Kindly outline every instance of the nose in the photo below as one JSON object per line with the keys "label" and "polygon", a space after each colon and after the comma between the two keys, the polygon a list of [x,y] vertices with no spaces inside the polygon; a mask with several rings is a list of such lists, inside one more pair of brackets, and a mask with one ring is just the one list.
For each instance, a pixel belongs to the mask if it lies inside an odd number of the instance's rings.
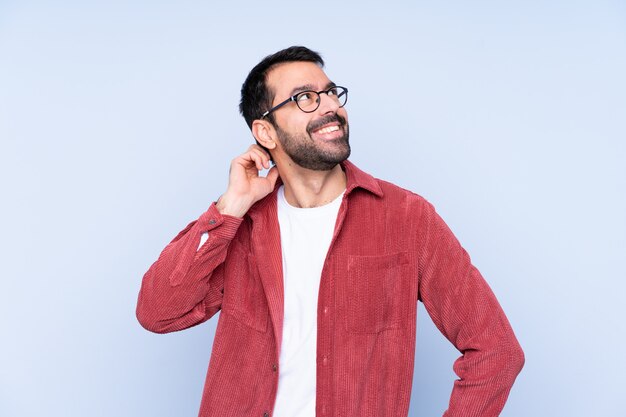
{"label": "nose", "polygon": [[340,107],[339,102],[331,97],[326,93],[319,93],[320,104],[318,110],[321,114],[336,113]]}

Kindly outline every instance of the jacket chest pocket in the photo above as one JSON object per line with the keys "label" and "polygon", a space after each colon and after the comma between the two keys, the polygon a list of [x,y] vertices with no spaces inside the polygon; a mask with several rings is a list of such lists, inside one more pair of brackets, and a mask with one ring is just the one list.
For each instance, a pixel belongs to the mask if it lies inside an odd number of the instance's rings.
{"label": "jacket chest pocket", "polygon": [[405,251],[391,254],[372,256],[348,256],[344,279],[339,279],[339,296],[345,310],[346,328],[348,332],[357,333],[377,333],[385,330],[402,328],[406,326],[411,313],[412,294],[413,288],[412,281],[409,276],[410,271],[408,255]]}
{"label": "jacket chest pocket", "polygon": [[269,312],[265,295],[260,278],[254,256],[236,248],[231,255],[229,253],[229,259],[225,265],[224,296],[222,307],[222,312],[230,315],[242,323],[260,332],[266,332]]}

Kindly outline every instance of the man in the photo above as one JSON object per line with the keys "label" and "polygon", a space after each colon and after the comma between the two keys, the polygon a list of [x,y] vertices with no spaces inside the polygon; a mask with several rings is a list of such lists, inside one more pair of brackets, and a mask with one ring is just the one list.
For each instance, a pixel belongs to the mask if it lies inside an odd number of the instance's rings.
{"label": "man", "polygon": [[[240,109],[257,142],[231,163],[228,187],[216,203],[175,237],[144,276],[137,309],[138,319],[147,330],[162,333],[180,330],[199,324],[221,310],[199,416],[313,417],[407,416],[411,390],[415,342],[417,301],[421,299],[439,330],[463,353],[453,367],[460,378],[455,382],[446,416],[498,416],[523,362],[523,353],[494,295],[433,207],[420,196],[364,173],[347,160],[350,153],[346,103],[348,90],[332,82],[324,73],[322,57],[305,47],[291,47],[264,58],[249,74],[242,88]],[[263,168],[270,170],[264,178],[258,174]]]}

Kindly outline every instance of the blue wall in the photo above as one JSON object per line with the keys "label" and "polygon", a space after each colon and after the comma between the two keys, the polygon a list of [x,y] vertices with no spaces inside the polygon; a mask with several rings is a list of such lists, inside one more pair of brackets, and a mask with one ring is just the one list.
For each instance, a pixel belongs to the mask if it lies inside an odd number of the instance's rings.
{"label": "blue wall", "polygon": [[[626,291],[626,5],[619,1],[454,1],[378,2],[262,2],[220,5],[191,0],[179,2],[0,2],[0,220],[2,265],[0,300],[3,336],[0,345],[0,417],[196,416],[216,321],[177,334],[153,335],[140,328],[133,315],[141,276],[167,242],[225,190],[229,160],[251,144],[251,135],[237,112],[239,88],[249,69],[265,55],[292,44],[304,44],[323,53],[331,79],[350,88],[349,111],[354,163],[375,175],[420,193],[434,203],[492,286],[525,349],[527,361],[502,416],[623,417],[617,401],[624,393],[626,327],[623,295]],[[421,308],[411,416],[440,416],[445,409],[454,378],[452,363],[459,354],[436,330]]]}

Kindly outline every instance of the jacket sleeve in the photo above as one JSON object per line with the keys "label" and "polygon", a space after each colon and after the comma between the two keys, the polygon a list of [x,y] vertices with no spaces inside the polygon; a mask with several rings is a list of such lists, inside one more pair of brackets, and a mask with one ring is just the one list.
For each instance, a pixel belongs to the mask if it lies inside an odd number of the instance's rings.
{"label": "jacket sleeve", "polygon": [[[174,238],[164,249],[157,260],[144,275],[138,299],[136,313],[138,320],[145,329],[158,333],[164,333],[182,330],[206,321],[221,309],[224,275],[224,262],[227,256],[229,246],[243,219],[227,216],[222,216],[213,203],[206,212],[197,220],[191,223]],[[208,240],[199,248],[200,237],[204,232],[208,232]]]}
{"label": "jacket sleeve", "polygon": [[462,354],[454,363],[454,371],[459,377],[454,384],[448,410],[444,413],[444,417],[497,417],[504,406],[511,388],[524,363],[523,352],[503,311],[490,288],[450,230],[428,202],[422,217],[420,262],[419,297],[436,326],[442,333]]}

